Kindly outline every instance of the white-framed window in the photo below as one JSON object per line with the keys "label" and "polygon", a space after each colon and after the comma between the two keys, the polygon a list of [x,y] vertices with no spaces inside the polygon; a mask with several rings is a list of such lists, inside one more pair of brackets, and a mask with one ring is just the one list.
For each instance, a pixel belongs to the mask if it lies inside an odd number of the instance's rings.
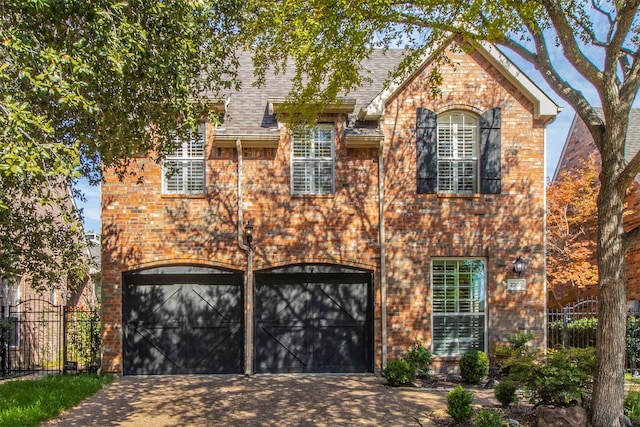
{"label": "white-framed window", "polygon": [[438,193],[477,193],[478,181],[478,119],[469,114],[464,112],[452,112],[438,115],[437,130],[437,173]]}
{"label": "white-framed window", "polygon": [[327,124],[321,124],[315,126],[292,131],[291,142],[291,193],[295,195],[316,194],[334,194],[334,141],[333,125]]}
{"label": "white-framed window", "polygon": [[9,336],[9,347],[16,348],[20,343],[20,320],[15,311],[17,310],[16,306],[20,304],[21,300],[21,286],[22,278],[18,278],[14,283],[1,279],[0,280],[0,290],[2,290],[3,302],[5,304],[5,312],[9,316],[5,319],[12,323],[12,327]]}
{"label": "white-framed window", "polygon": [[163,187],[162,192],[165,194],[197,194],[204,193],[205,189],[205,157],[204,124],[195,131],[191,132],[190,136],[187,140],[181,141],[176,151],[166,156],[163,162],[162,172],[163,178]]}
{"label": "white-framed window", "polygon": [[484,259],[470,258],[462,259],[433,259],[431,263],[432,315],[432,351],[434,355],[443,356],[456,356],[461,355],[470,350],[477,350],[486,351],[485,345],[486,323],[486,263]]}

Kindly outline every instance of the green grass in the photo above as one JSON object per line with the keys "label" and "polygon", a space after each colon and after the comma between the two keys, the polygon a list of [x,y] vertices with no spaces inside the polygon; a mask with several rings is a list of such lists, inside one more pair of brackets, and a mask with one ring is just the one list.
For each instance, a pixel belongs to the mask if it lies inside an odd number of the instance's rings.
{"label": "green grass", "polygon": [[625,373],[625,380],[636,384],[640,384],[640,377],[632,377],[634,376],[630,373]]}
{"label": "green grass", "polygon": [[113,381],[115,377],[111,375],[81,374],[75,375],[68,375],[58,374],[32,380],[17,380],[0,383],[0,427],[37,426],[42,422],[54,418],[64,410],[72,407],[95,393],[107,384]]}

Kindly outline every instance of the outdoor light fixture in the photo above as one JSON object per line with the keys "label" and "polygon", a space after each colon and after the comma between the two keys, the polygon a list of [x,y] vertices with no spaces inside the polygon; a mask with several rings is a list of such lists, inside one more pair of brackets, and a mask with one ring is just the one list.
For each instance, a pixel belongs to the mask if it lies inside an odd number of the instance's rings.
{"label": "outdoor light fixture", "polygon": [[244,231],[246,242],[250,249],[253,239],[253,227],[250,220],[246,223]]}
{"label": "outdoor light fixture", "polygon": [[519,277],[524,271],[525,267],[525,263],[524,259],[520,256],[518,256],[514,263],[513,272],[517,273]]}

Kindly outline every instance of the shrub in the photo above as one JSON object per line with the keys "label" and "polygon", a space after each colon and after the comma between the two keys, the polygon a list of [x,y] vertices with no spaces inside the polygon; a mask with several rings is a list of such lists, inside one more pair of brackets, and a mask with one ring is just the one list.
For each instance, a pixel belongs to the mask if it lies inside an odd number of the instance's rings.
{"label": "shrub", "polygon": [[423,374],[428,374],[429,367],[432,362],[432,356],[429,350],[423,346],[419,340],[416,340],[412,346],[407,352],[404,359],[414,366],[416,370]]}
{"label": "shrub", "polygon": [[630,316],[627,318],[626,337],[626,351],[628,362],[636,364],[640,361],[640,317],[634,316]]}
{"label": "shrub", "polygon": [[483,409],[479,413],[476,422],[475,427],[502,427],[502,419],[499,414],[492,410]]}
{"label": "shrub", "polygon": [[461,358],[459,363],[461,376],[466,381],[474,384],[478,384],[484,378],[488,375],[489,369],[489,361],[488,357],[484,352],[477,350],[472,350],[465,353]]}
{"label": "shrub", "polygon": [[473,398],[472,392],[464,389],[461,385],[459,385],[450,391],[446,396],[447,404],[447,412],[455,422],[460,423],[469,420],[473,414],[473,409],[471,405]]}
{"label": "shrub", "polygon": [[415,366],[404,359],[390,360],[383,372],[383,376],[386,378],[388,385],[395,387],[412,382],[415,378]]}
{"label": "shrub", "polygon": [[512,348],[516,350],[517,354],[523,354],[527,352],[527,343],[535,338],[535,334],[531,332],[518,332],[508,336],[507,339],[510,344]]}
{"label": "shrub", "polygon": [[640,424],[640,391],[630,390],[628,394],[625,396],[624,403],[624,413],[631,421],[635,425]]}
{"label": "shrub", "polygon": [[494,392],[496,398],[503,406],[508,407],[512,403],[517,402],[518,398],[516,393],[518,388],[517,384],[513,381],[507,378],[502,381],[495,387]]}
{"label": "shrub", "polygon": [[534,353],[528,356],[510,360],[507,364],[510,368],[509,378],[522,386],[531,403],[559,406],[568,406],[577,402],[583,405],[590,401],[595,363],[595,351],[592,347],[583,349],[577,348],[553,350],[549,349],[545,359],[536,360]]}

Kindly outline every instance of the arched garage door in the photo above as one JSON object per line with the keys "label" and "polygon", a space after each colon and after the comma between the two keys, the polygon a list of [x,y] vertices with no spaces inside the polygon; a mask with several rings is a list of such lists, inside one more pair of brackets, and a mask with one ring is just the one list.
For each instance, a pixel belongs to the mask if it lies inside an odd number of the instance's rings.
{"label": "arched garage door", "polygon": [[243,312],[242,273],[190,266],[174,266],[157,268],[124,274],[123,305],[123,374],[128,375],[151,374],[194,374],[241,373],[243,360]]}
{"label": "arched garage door", "polygon": [[295,372],[310,373],[323,372],[348,373],[373,371],[373,334],[372,273],[326,265],[303,265],[255,273],[255,372],[260,373],[276,373]]}

